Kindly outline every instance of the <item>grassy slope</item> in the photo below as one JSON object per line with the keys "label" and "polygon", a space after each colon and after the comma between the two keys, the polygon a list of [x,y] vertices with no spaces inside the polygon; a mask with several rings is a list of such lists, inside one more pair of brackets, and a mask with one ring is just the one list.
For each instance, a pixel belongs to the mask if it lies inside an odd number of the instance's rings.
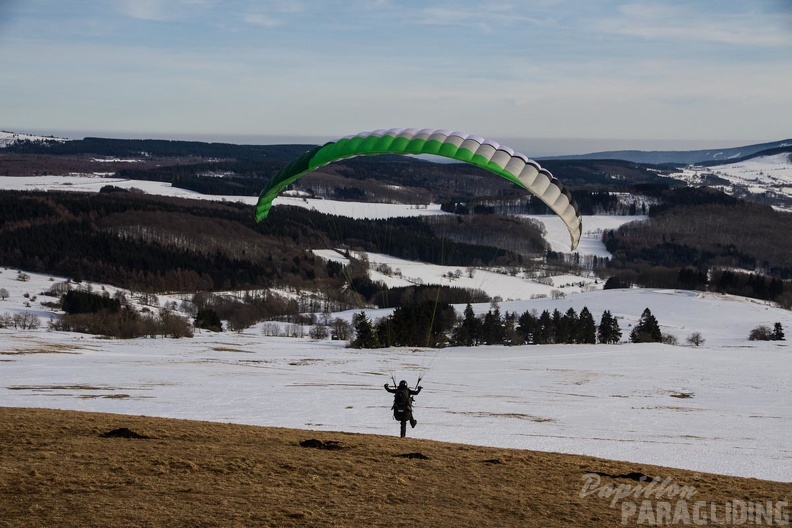
{"label": "grassy slope", "polygon": [[[792,495],[792,484],[704,474],[632,463],[614,462],[588,457],[480,447],[392,437],[317,432],[131,416],[34,409],[0,408],[0,526],[386,526],[618,526],[621,521],[620,507],[611,508],[608,500],[595,495],[582,497],[583,476],[591,471],[617,475],[638,471],[651,476],[670,477],[678,485],[694,486],[697,492],[691,501],[782,500]],[[339,442],[343,449],[325,450],[300,447],[299,442],[314,438]],[[151,439],[103,438],[99,435],[124,426]],[[637,485],[634,480],[602,476],[602,484]],[[397,454],[422,452],[428,459],[400,458]]]}

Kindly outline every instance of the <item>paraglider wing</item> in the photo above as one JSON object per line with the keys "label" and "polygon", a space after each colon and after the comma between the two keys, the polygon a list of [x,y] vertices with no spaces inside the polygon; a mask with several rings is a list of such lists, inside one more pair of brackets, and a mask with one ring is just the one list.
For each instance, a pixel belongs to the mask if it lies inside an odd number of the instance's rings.
{"label": "paraglider wing", "polygon": [[366,132],[333,141],[312,149],[290,163],[274,175],[260,195],[255,210],[256,221],[260,221],[267,217],[273,201],[280,192],[300,177],[320,167],[339,160],[363,155],[396,154],[406,155],[433,154],[476,165],[502,177],[534,194],[562,219],[569,231],[573,250],[577,247],[581,234],[582,222],[578,207],[568,190],[549,172],[533,160],[509,148],[477,136],[444,130],[391,129]]}

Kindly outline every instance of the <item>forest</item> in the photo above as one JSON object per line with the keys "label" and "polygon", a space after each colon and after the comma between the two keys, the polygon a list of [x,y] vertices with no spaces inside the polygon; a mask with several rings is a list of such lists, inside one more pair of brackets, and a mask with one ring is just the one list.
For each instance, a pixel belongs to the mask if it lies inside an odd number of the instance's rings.
{"label": "forest", "polygon": [[[5,266],[115,285],[139,292],[184,292],[258,289],[280,287],[323,292],[331,301],[350,307],[361,306],[381,296],[381,286],[364,288],[368,273],[367,262],[341,267],[317,258],[310,249],[344,248],[348,251],[382,252],[406,259],[463,267],[501,265],[520,266],[524,259],[520,254],[493,246],[477,245],[444,239],[441,227],[429,225],[418,218],[365,221],[327,215],[299,208],[283,207],[265,222],[256,224],[248,205],[153,196],[132,192],[120,192],[111,188],[96,194],[61,192],[28,192],[0,191],[0,261]],[[537,227],[527,223],[510,235],[517,238]],[[492,217],[487,223],[500,221]],[[510,243],[507,236],[501,243]]]}
{"label": "forest", "polygon": [[673,190],[661,190],[656,194],[663,204],[650,209],[648,221],[628,223],[616,230],[606,232],[603,237],[606,247],[613,255],[608,265],[612,278],[621,286],[635,285],[655,287],[709,290],[776,301],[787,307],[792,306],[792,252],[788,250],[792,231],[792,216],[769,207],[742,201],[719,192],[702,189],[685,188]]}

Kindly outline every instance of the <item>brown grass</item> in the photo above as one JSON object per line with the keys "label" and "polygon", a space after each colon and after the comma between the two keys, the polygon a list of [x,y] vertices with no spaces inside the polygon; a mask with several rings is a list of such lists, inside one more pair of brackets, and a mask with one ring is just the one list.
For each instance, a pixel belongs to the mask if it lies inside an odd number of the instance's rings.
{"label": "brown grass", "polygon": [[[392,437],[282,429],[133,416],[0,407],[0,527],[178,526],[182,527],[289,526],[417,526],[424,527],[535,526],[550,527],[573,526],[608,527],[621,525],[620,507],[611,508],[609,500],[595,495],[580,497],[585,473],[602,473],[602,483],[637,485],[624,475],[635,472],[672,479],[676,484],[695,487],[695,500],[724,502],[733,500],[776,501],[790,498],[792,484],[722,476],[579,456],[480,447]],[[104,438],[99,435],[125,427],[148,439]],[[299,442],[310,439],[338,443],[339,449],[302,448]],[[426,459],[397,456],[412,453],[426,455]]]}

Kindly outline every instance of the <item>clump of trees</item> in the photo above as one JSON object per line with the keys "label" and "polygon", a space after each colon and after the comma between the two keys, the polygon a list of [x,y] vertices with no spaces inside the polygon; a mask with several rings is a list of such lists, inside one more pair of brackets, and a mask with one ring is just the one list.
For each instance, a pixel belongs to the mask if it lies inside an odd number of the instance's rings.
{"label": "clump of trees", "polygon": [[[557,309],[539,314],[534,310],[520,314],[507,312],[503,313],[494,301],[486,314],[476,315],[471,304],[467,304],[461,316],[457,317],[451,305],[420,301],[397,308],[391,316],[373,321],[362,311],[353,317],[352,325],[353,335],[348,346],[355,348],[378,348],[394,346],[427,346],[431,347],[456,346],[544,344],[612,344],[621,342],[622,332],[617,319],[608,309],[603,312],[598,324],[586,306],[578,314],[572,307],[563,313]],[[647,307],[629,334],[629,341],[633,343],[654,342],[676,345],[680,342],[676,336],[662,333],[658,321]],[[750,339],[783,340],[784,334],[780,322],[772,329],[761,325],[752,331]],[[695,332],[686,338],[686,343],[692,346],[700,346],[706,341],[700,332]]]}
{"label": "clump of trees", "polygon": [[783,328],[780,322],[776,322],[772,330],[768,326],[762,325],[756,327],[749,332],[749,340],[778,341],[786,340]]}
{"label": "clump of trees", "polygon": [[82,290],[71,290],[62,296],[62,307],[66,314],[59,319],[51,321],[49,327],[53,330],[80,332],[118,338],[157,337],[159,336],[177,338],[194,336],[190,322],[168,308],[162,308],[156,313],[149,311],[141,312],[125,301],[121,295],[111,299],[108,294],[102,295]]}
{"label": "clump of trees", "polygon": [[13,315],[7,313],[0,315],[0,328],[9,328],[27,330],[33,330],[39,328],[41,323],[40,319],[37,315],[27,312],[22,313],[17,313]]}
{"label": "clump of trees", "polygon": [[493,303],[487,313],[477,316],[469,302],[459,318],[449,304],[421,301],[398,307],[391,316],[373,322],[364,312],[356,313],[352,323],[354,335],[350,342],[351,348],[377,348],[393,346],[427,346],[432,347],[455,346],[546,344],[571,344],[618,343],[623,336],[617,320],[607,309],[602,315],[598,325],[587,306],[578,313],[572,308],[563,313],[558,310],[544,310],[540,315],[535,311],[527,311],[520,315],[515,312],[501,312],[497,303]]}
{"label": "clump of trees", "polygon": [[447,344],[447,336],[456,321],[456,314],[450,304],[424,300],[418,302],[410,303],[395,309],[392,315],[380,319],[373,323],[363,311],[353,317],[353,327],[355,336],[350,343],[351,348],[378,348],[394,346],[418,346],[441,347]]}

